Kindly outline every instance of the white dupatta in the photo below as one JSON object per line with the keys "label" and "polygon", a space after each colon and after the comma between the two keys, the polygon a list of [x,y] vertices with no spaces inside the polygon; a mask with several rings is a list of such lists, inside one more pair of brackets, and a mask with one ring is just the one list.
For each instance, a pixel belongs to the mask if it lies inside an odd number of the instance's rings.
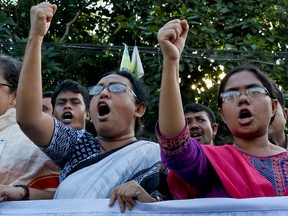
{"label": "white dupatta", "polygon": [[127,146],[115,152],[98,162],[75,172],[62,181],[57,190],[54,199],[69,199],[78,198],[82,199],[97,198],[110,198],[113,190],[119,185],[124,183],[139,171],[152,167],[156,162],[161,161],[160,154],[160,148],[158,144],[150,141],[141,140]]}

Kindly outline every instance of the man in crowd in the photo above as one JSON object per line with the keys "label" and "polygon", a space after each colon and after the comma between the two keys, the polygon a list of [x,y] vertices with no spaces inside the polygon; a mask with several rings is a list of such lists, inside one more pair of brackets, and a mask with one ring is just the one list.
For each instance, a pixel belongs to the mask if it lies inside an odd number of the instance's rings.
{"label": "man in crowd", "polygon": [[198,140],[200,143],[205,144],[214,144],[214,141],[213,141],[218,129],[218,125],[217,125],[215,116],[212,110],[206,106],[203,105],[198,103],[188,103],[184,108],[184,113],[188,123],[190,131],[190,136]]}

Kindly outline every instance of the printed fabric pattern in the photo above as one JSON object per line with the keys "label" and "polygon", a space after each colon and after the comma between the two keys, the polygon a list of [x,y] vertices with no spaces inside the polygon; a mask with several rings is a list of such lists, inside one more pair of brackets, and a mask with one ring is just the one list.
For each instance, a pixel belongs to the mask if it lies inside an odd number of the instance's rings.
{"label": "printed fabric pattern", "polygon": [[101,153],[98,141],[98,139],[88,132],[84,130],[78,130],[71,127],[66,126],[61,122],[54,118],[55,124],[55,128],[54,133],[49,146],[47,147],[41,148],[43,152],[49,156],[58,166],[62,168],[59,179],[61,183],[67,176],[72,169],[78,164],[90,158],[98,155]]}
{"label": "printed fabric pattern", "polygon": [[[178,136],[171,138],[161,137],[156,125],[156,131],[161,148],[161,155],[163,163],[191,185],[201,188],[201,183],[205,182],[206,186],[210,188],[210,192],[214,190],[216,191],[219,186],[213,185],[213,179],[208,179],[208,173],[212,171],[208,169],[210,163],[216,172],[230,197],[238,198],[283,195],[287,195],[287,174],[288,152],[283,153],[265,158],[260,158],[246,154],[238,150],[234,147],[230,145],[220,146],[210,146],[202,145],[190,138],[188,124]],[[220,197],[215,194],[210,193],[209,197]],[[243,186],[245,188],[239,188],[239,184]],[[173,147],[174,143],[177,146]],[[248,180],[250,183],[246,184]]]}

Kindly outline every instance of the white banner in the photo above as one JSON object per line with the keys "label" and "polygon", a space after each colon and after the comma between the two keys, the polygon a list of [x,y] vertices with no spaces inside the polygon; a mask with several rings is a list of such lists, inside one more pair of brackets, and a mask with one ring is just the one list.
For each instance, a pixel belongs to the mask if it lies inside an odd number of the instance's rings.
{"label": "white banner", "polygon": [[84,216],[98,215],[96,216],[115,215],[124,216],[122,215],[140,216],[144,215],[159,216],[167,215],[168,216],[179,215],[184,216],[188,215],[199,216],[217,216],[221,215],[230,216],[264,216],[288,216],[288,197],[274,197],[272,198],[258,198],[242,199],[220,198],[211,198],[187,200],[167,201],[152,203],[137,203],[135,207],[131,211],[127,210],[124,214],[119,212],[119,208],[117,204],[110,208],[108,205],[108,199],[73,199],[51,200],[27,201],[13,201],[0,203],[0,216],[7,215],[11,216],[16,215],[27,215],[56,216],[71,215]]}

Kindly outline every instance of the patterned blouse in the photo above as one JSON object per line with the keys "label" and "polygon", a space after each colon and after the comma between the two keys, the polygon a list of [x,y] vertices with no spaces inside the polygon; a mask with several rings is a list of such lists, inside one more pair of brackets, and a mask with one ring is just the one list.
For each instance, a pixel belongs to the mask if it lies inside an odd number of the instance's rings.
{"label": "patterned blouse", "polygon": [[78,130],[71,127],[66,126],[61,122],[54,118],[55,122],[55,127],[53,136],[50,143],[48,147],[41,147],[42,151],[48,155],[62,170],[59,179],[61,183],[69,174],[74,167],[80,163],[90,158],[95,157],[101,153],[99,144],[98,139],[88,132],[84,130]]}

